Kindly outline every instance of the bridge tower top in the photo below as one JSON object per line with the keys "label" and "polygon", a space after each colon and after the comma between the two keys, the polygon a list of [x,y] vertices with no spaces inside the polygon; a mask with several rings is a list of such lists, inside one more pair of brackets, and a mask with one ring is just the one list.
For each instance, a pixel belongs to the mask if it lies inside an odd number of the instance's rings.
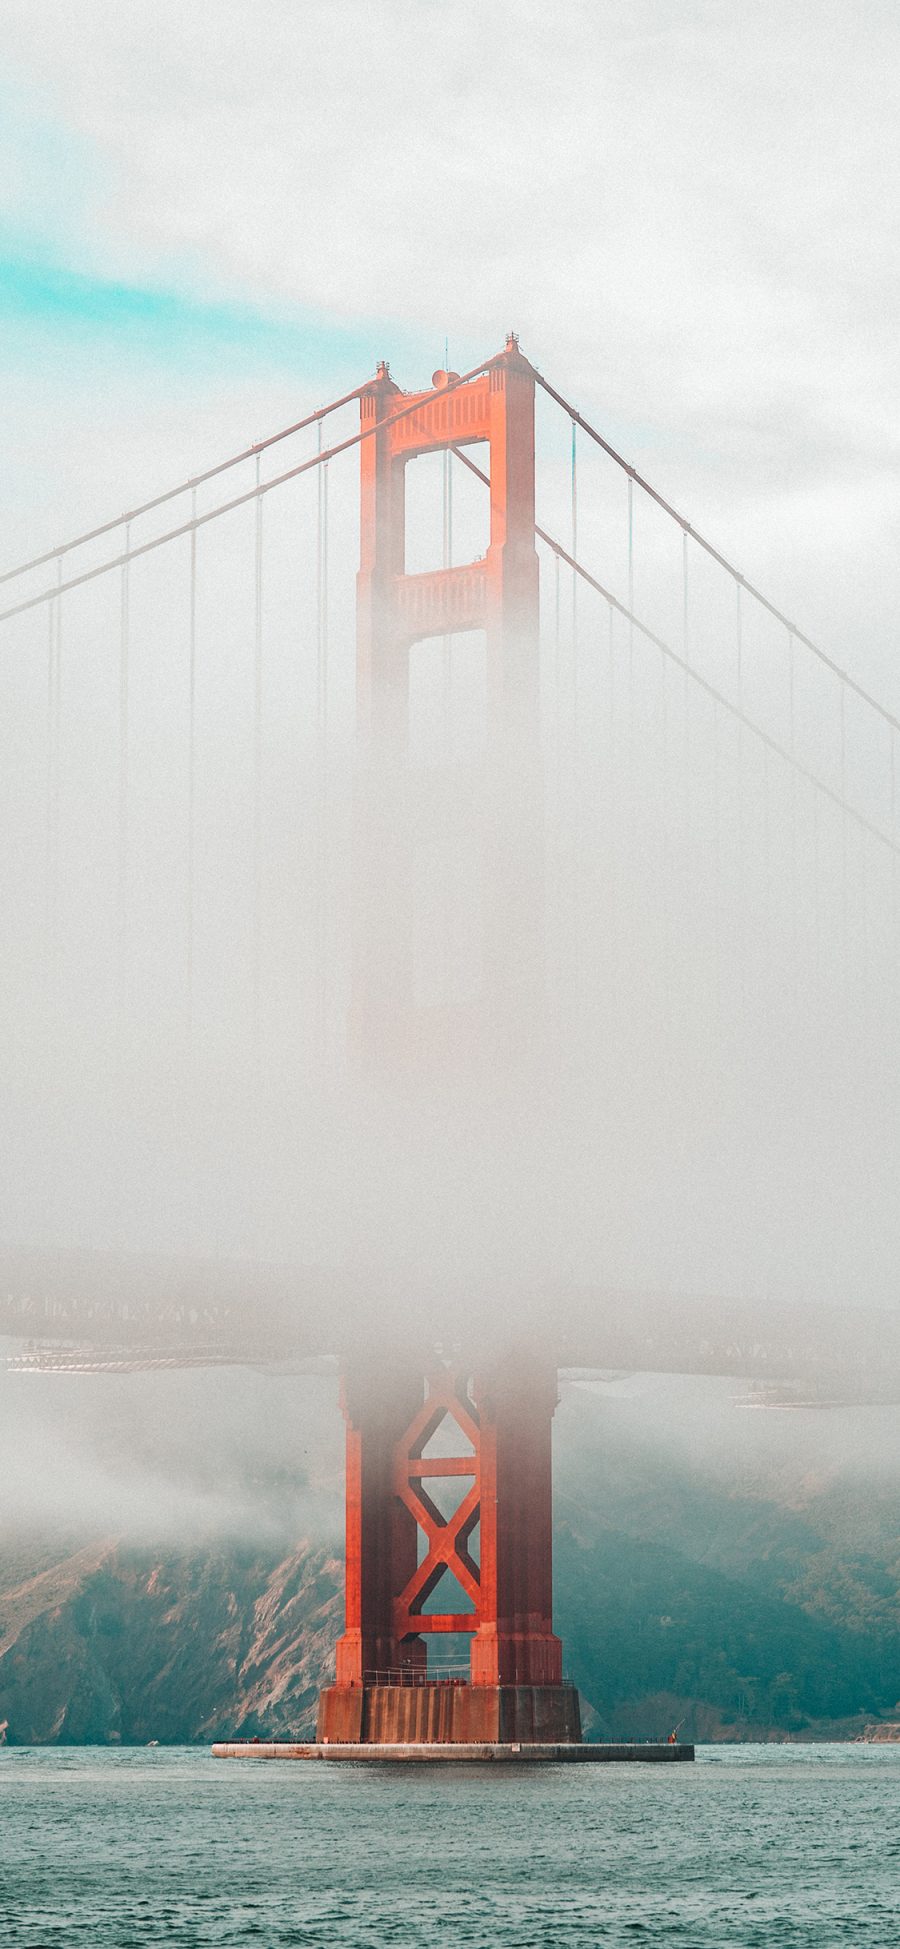
{"label": "bridge tower top", "polygon": [[[428,391],[402,395],[384,361],[361,396],[360,489],[360,563],[357,581],[357,729],[360,781],[355,800],[357,875],[353,1010],[362,1059],[406,1060],[403,1051],[477,1053],[521,1048],[522,1039],[514,1025],[542,988],[543,890],[542,866],[543,798],[540,752],[539,567],[535,544],[535,373],[511,334],[503,350],[472,378],[438,370]],[[408,768],[410,663],[418,642],[481,629],[486,637],[485,761],[489,776],[480,844],[496,875],[502,861],[503,911],[471,889],[480,941],[481,991],[473,1001],[423,1011],[414,1001],[413,843],[404,780]],[[406,495],[409,464],[427,453],[457,453],[482,443],[489,451],[490,537],[484,557],[420,574],[406,572]]]}
{"label": "bridge tower top", "polygon": [[[487,634],[489,731],[493,742],[510,730],[536,733],[538,697],[539,578],[535,539],[534,371],[510,333],[503,352],[478,376],[462,383],[453,372],[437,371],[430,391],[403,396],[384,362],[361,397],[362,430],[379,429],[360,444],[360,565],[358,581],[357,704],[361,735],[393,732],[400,750],[404,742],[411,647],[422,639],[484,628]],[[406,573],[406,473],[409,463],[427,452],[445,452],[485,442],[489,450],[490,536],[486,556],[475,561],[421,574]]]}

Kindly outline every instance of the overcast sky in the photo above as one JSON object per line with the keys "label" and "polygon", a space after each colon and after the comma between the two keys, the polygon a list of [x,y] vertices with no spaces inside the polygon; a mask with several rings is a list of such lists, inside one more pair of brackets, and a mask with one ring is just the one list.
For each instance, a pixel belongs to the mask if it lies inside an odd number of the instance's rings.
{"label": "overcast sky", "polygon": [[791,5],[720,0],[572,0],[560,6],[466,0],[294,0],[81,0],[76,13],[45,0],[4,0],[0,238],[4,268],[0,335],[7,372],[0,484],[8,561],[264,432],[390,357],[403,384],[426,382],[447,337],[457,367],[484,355],[514,326],[527,352],[678,504],[897,707],[900,695],[893,651],[898,585],[896,562],[898,93],[900,34],[895,7],[878,0],[811,0]]}

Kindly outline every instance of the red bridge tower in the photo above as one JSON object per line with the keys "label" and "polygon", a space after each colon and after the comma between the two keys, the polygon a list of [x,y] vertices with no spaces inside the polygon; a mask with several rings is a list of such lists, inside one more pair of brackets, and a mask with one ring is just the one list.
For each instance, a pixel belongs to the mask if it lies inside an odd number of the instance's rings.
{"label": "red bridge tower", "polygon": [[[503,353],[472,381],[437,373],[433,392],[402,396],[383,366],[361,400],[361,562],[358,580],[358,725],[361,759],[354,1007],[357,1041],[367,1060],[417,1045],[409,946],[402,918],[406,839],[397,806],[406,768],[410,656],[421,639],[484,628],[487,645],[488,744],[498,807],[493,843],[503,850],[503,921],[486,914],[483,991],[476,1034],[498,1039],[541,977],[539,674],[539,574],[534,542],[534,372],[511,337]],[[337,1647],[336,1682],[321,1694],[317,1739],[332,1742],[578,1742],[581,1737],[577,1692],[562,1681],[561,1645],[552,1628],[551,1422],[557,1399],[556,1366],[521,1349],[485,1366],[433,1361],[427,1371],[403,1354],[374,1370],[371,1360],[345,1366],[342,1395],[347,1428],[346,1625]],[[406,465],[417,455],[485,441],[490,453],[490,542],[483,561],[411,576],[405,570]],[[427,1638],[440,1633],[471,1633],[469,1682],[428,1678]],[[452,1610],[425,1608],[448,1577],[457,1592]],[[457,1453],[430,1453],[438,1428],[455,1432]],[[384,875],[392,875],[399,902],[382,899]]]}

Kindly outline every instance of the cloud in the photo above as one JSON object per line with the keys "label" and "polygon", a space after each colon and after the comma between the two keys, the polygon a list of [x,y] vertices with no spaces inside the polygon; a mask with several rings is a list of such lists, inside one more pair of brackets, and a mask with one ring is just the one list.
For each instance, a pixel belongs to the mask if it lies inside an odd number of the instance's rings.
{"label": "cloud", "polygon": [[[838,0],[799,11],[643,0],[625,10],[608,0],[565,7],[382,0],[381,4],[218,0],[185,11],[171,0],[84,0],[75,35],[55,7],[8,0],[5,19],[13,149],[21,165],[6,171],[5,228],[42,243],[57,264],[111,285],[160,292],[193,308],[193,329],[175,337],[169,359],[174,424],[160,440],[160,383],[122,322],[123,384],[111,349],[90,376],[103,448],[114,438],[135,479],[157,464],[188,472],[205,454],[186,450],[188,437],[231,444],[250,392],[262,417],[358,353],[363,369],[388,352],[413,384],[437,362],[446,332],[458,366],[482,355],[514,324],[527,350],[638,459],[652,459],[665,492],[689,500],[689,517],[725,536],[740,521],[746,571],[766,576],[816,626],[831,619],[818,594],[819,558],[804,529],[809,497],[826,489],[844,504],[861,561],[859,645],[883,644],[877,665],[888,682],[894,595],[883,600],[883,476],[896,459],[896,167],[892,134],[898,29],[893,8]],[[202,307],[244,316],[248,367],[271,325],[269,376],[242,388]],[[27,493],[33,420],[47,376],[20,372],[10,495]],[[88,492],[93,466],[88,408],[80,399],[75,359],[71,435],[88,448],[80,499]],[[277,321],[302,327],[289,387],[292,347]],[[213,343],[206,379],[196,373],[196,345]],[[112,369],[110,408],[96,398]]]}
{"label": "cloud", "polygon": [[23,88],[29,85],[94,160],[91,234],[78,247],[96,262],[133,265],[269,304],[276,298],[348,319],[408,317],[436,336],[444,324],[480,343],[511,321],[542,351],[576,359],[576,380],[595,384],[599,357],[615,405],[663,386],[675,407],[674,375],[692,376],[691,399],[745,399],[758,381],[806,385],[816,367],[844,372],[843,411],[886,365],[893,271],[893,188],[885,160],[897,26],[888,8],[829,4],[804,17],[765,4],[748,17],[721,6],[574,4],[560,13],[535,5],[324,4],[263,0],[250,21],[241,0],[183,10],[166,0],[120,9],[103,0],[87,0],[77,38],[60,32],[56,10],[12,2],[7,11],[11,58]]}

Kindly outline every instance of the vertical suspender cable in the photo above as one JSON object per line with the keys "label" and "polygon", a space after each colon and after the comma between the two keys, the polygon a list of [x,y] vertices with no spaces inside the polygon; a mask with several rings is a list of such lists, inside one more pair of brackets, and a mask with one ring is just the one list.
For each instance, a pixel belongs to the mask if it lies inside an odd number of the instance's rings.
{"label": "vertical suspender cable", "polygon": [[660,815],[663,836],[664,910],[665,945],[668,953],[672,924],[672,851],[668,796],[669,788],[669,725],[668,658],[660,651],[660,727],[658,777]]}
{"label": "vertical suspender cable", "polygon": [[[632,775],[633,771],[635,730],[634,655],[634,631],[632,621],[628,622],[626,707],[624,719],[624,749],[626,778],[624,788],[628,792],[627,823],[622,827],[633,840],[634,831],[635,789]],[[634,482],[629,474],[627,481],[627,579],[629,616],[634,614]]]}
{"label": "vertical suspender cable", "polygon": [[619,768],[617,762],[617,708],[615,628],[616,616],[612,604],[608,604],[608,692],[609,696],[606,815],[606,834],[610,911],[610,923],[608,928],[611,1005],[615,1014],[618,1005],[619,983],[619,946],[620,932],[618,922],[619,900],[618,853],[618,835],[621,825],[619,815]]}
{"label": "vertical suspender cable", "polygon": [[691,658],[689,560],[687,530],[682,530],[682,649],[685,665],[683,688],[683,752],[684,774],[684,825],[685,859],[690,840],[692,821],[691,760],[692,752],[690,710],[691,704],[691,683],[689,667]]}
{"label": "vertical suspender cable", "polygon": [[817,789],[813,786],[813,917],[814,939],[814,963],[817,987],[821,987],[821,925],[820,900],[820,795]]}
{"label": "vertical suspender cable", "polygon": [[892,841],[896,839],[896,757],[895,734],[892,727],[889,727],[890,794],[890,828]]}
{"label": "vertical suspender cable", "polygon": [[[890,833],[892,844],[896,844],[897,829],[896,820],[897,783],[896,778],[896,743],[893,728],[889,726],[890,792]],[[892,950],[896,945],[898,898],[898,879],[896,850],[891,853],[891,907],[892,929]],[[893,977],[893,965],[891,971]]]}
{"label": "vertical suspender cable", "polygon": [[683,652],[686,662],[690,662],[690,630],[688,533],[683,529],[682,534],[682,638]]}
{"label": "vertical suspender cable", "polygon": [[[317,506],[316,537],[316,721],[317,739],[321,745],[323,677],[323,630],[322,615],[323,595],[322,572],[323,537],[323,471],[321,461],[316,472]],[[321,421],[317,428],[317,451],[321,456],[323,441]]]}
{"label": "vertical suspender cable", "polygon": [[[58,943],[60,756],[61,650],[61,619],[62,597],[56,593],[49,603],[47,767],[47,916],[51,955],[54,962]],[[57,556],[57,587],[62,582],[62,556]]]}
{"label": "vertical suspender cable", "polygon": [[45,913],[48,943],[52,942],[54,922],[54,832],[53,809],[55,792],[54,769],[55,683],[56,610],[58,598],[54,597],[48,603],[46,756],[45,825]]}
{"label": "vertical suspender cable", "polygon": [[[799,964],[801,935],[798,910],[797,821],[797,772],[792,763],[789,768],[790,790],[790,881],[791,938],[795,1001],[800,999],[801,985]],[[788,747],[791,759],[795,759],[796,747],[795,665],[796,646],[793,631],[788,631],[788,666],[789,714]]]}
{"label": "vertical suspender cable", "polygon": [[[322,542],[322,707],[321,726],[322,748],[323,837],[326,850],[325,896],[327,901],[329,890],[328,857],[330,808],[329,803],[329,463],[326,459],[321,468],[323,515]],[[323,907],[323,954],[321,968],[323,1025],[325,1018],[328,988],[325,958],[328,937],[327,912]]]}
{"label": "vertical suspender cable", "polygon": [[260,493],[260,454],[256,455],[255,541],[254,552],[254,695],[253,718],[253,1002],[255,1059],[259,1063],[260,1047],[261,932],[262,928],[262,713],[263,679],[262,661],[263,587],[263,499]]}
{"label": "vertical suspender cable", "polygon": [[[572,576],[571,719],[571,749],[568,758],[570,818],[577,821],[579,808],[578,796],[580,773],[578,762],[579,730],[578,574],[573,566]],[[574,1006],[579,1008],[582,974],[583,922],[582,908],[574,878],[570,875],[573,900],[571,919],[571,935],[574,945]],[[571,554],[574,562],[578,560],[578,491],[577,468],[577,424],[571,420],[570,497]]]}
{"label": "vertical suspender cable", "polygon": [[721,860],[720,751],[720,723],[718,702],[713,699],[713,825],[713,897],[712,906],[714,921],[713,961],[715,1014],[717,1031],[721,1018],[723,937],[722,917],[723,913]]}
{"label": "vertical suspender cable", "polygon": [[[571,423],[571,483],[570,487],[571,517],[571,551],[573,560],[577,560],[578,550],[577,454],[577,428],[574,419]],[[577,613],[578,579],[577,571],[573,568],[572,577],[572,616],[573,658],[577,658]],[[577,692],[577,669],[575,680]]]}
{"label": "vertical suspender cable", "polygon": [[327,459],[320,468],[321,526],[320,595],[320,667],[321,683],[320,706],[320,726],[324,767],[327,757],[329,722],[329,690],[328,673],[329,639],[329,465]]}
{"label": "vertical suspender cable", "polygon": [[263,1053],[261,1007],[262,890],[263,880],[262,849],[263,621],[263,497],[260,491],[261,457],[258,451],[255,458],[254,544],[253,698],[253,801],[252,824],[253,866],[252,1017],[254,1096],[253,1204],[255,1249],[259,1251],[260,1195],[262,1163],[260,1137],[262,1110]]}
{"label": "vertical suspender cable", "polygon": [[450,463],[451,457],[449,448],[443,448],[442,453],[442,566],[446,571],[451,565],[450,519],[451,489]]}
{"label": "vertical suspender cable", "polygon": [[[559,556],[554,552],[553,559],[554,584],[553,599],[553,658],[552,671],[553,699],[551,725],[552,745],[548,753],[548,764],[552,786],[552,861],[553,869],[551,885],[553,906],[552,939],[557,942],[562,936],[562,917],[564,910],[561,895],[564,850],[562,842],[562,702],[561,639],[561,585]],[[549,991],[554,998],[557,1014],[561,1021],[564,1004],[559,982],[560,964],[557,960],[556,975]]]}
{"label": "vertical suspender cable", "polygon": [[616,720],[617,716],[616,705],[617,695],[616,684],[615,623],[616,617],[612,604],[608,604],[608,659],[609,663],[608,682],[609,707],[608,720],[609,760],[607,769],[611,780],[613,776],[613,764],[616,734]]}
{"label": "vertical suspender cable", "polygon": [[769,745],[763,744],[763,853],[765,909],[765,925],[763,943],[767,958],[771,956],[773,891],[772,880],[770,795]]}
{"label": "vertical suspender cable", "polygon": [[[442,648],[441,745],[444,764],[450,764],[453,746],[453,721],[452,717],[453,679],[452,636],[445,632]],[[448,446],[442,449],[442,568],[446,574],[452,565],[452,493],[451,454]],[[441,925],[442,936],[441,951],[445,981],[451,981],[452,949],[454,933],[451,877],[446,872],[442,877]],[[453,407],[450,397],[445,394],[442,405],[446,434],[450,433],[450,423]],[[449,370],[449,344],[445,338],[444,357],[444,371]]]}
{"label": "vertical suspender cable", "polygon": [[[442,704],[443,714],[442,737],[445,761],[449,759],[452,746],[452,677],[453,673],[452,638],[448,633],[443,637],[442,672]],[[445,572],[452,566],[452,490],[451,455],[448,449],[444,449],[442,456],[442,566]]]}
{"label": "vertical suspender cable", "polygon": [[[572,704],[571,720],[572,748],[570,759],[572,781],[577,778],[577,753],[579,730],[578,606],[578,572],[573,567],[572,576]],[[571,551],[573,562],[578,560],[578,494],[577,471],[577,428],[574,419],[571,424],[570,482],[570,505]]]}
{"label": "vertical suspender cable", "polygon": [[447,567],[453,567],[453,455],[447,450],[447,490],[446,513]]}
{"label": "vertical suspender cable", "polygon": [[[686,667],[690,665],[691,653],[689,560],[687,531],[682,531],[682,649]],[[685,668],[685,691],[688,696],[690,688],[690,679],[689,668]]]}
{"label": "vertical suspender cable", "polygon": [[[744,653],[743,628],[742,584],[736,574],[734,578],[735,598],[735,681],[738,715],[736,730],[737,742],[737,755],[735,797],[735,822],[739,877],[743,877],[743,862],[740,856],[744,835],[743,800],[743,758],[744,752],[743,729],[743,657]],[[742,926],[739,933],[738,954],[740,973],[740,989],[742,1004],[746,999],[747,931]],[[739,911],[747,911],[742,906]]]}
{"label": "vertical suspender cable", "polygon": [[[448,447],[442,450],[442,567],[446,573],[452,566],[452,457]],[[443,736],[445,757],[449,757],[451,744],[452,674],[452,638],[446,633],[443,640]],[[447,418],[447,432],[449,433],[449,419],[452,409],[449,397],[445,397],[444,408]],[[449,368],[449,345],[445,338],[444,357],[444,370]]]}
{"label": "vertical suspender cable", "polygon": [[[189,598],[188,738],[187,923],[187,1012],[188,1034],[192,1034],[194,1007],[195,884],[196,814],[196,691],[197,669],[197,529],[192,525],[190,533]],[[195,523],[197,507],[196,488],[191,489],[191,521]]]}
{"label": "vertical suspender cable", "polygon": [[557,848],[557,861],[561,862],[562,854],[561,808],[563,765],[562,747],[563,703],[561,632],[561,581],[559,556],[554,554],[554,714],[553,723],[555,742],[554,784],[555,790],[555,813]]}
{"label": "vertical suspender cable", "polygon": [[[317,470],[318,503],[317,508],[317,565],[316,584],[317,606],[317,728],[323,754],[327,739],[328,701],[328,464],[326,460]],[[322,449],[321,424],[319,430],[319,451]]]}
{"label": "vertical suspender cable", "polygon": [[121,1008],[125,998],[129,861],[128,857],[129,709],[130,592],[129,577],[130,523],[126,523],[124,537],[126,559],[122,563],[120,593],[118,813],[118,872],[117,905],[119,1002]]}
{"label": "vertical suspender cable", "polygon": [[322,467],[323,524],[322,559],[322,627],[323,631],[322,652],[322,726],[323,742],[327,748],[329,721],[329,674],[328,669],[329,647],[329,463],[326,459]]}
{"label": "vertical suspender cable", "polygon": [[857,972],[857,985],[861,992],[860,998],[867,1008],[871,1007],[876,990],[870,952],[869,929],[869,891],[868,887],[870,847],[868,834],[864,831],[857,840],[859,865],[857,880],[859,889],[857,939],[861,951],[855,957]]}
{"label": "vertical suspender cable", "polygon": [[789,747],[791,758],[795,758],[796,738],[795,670],[795,661],[796,649],[794,633],[791,629],[788,634],[789,678]]}
{"label": "vertical suspender cable", "polygon": [[840,787],[842,799],[846,799],[846,697],[845,686],[841,683],[839,687],[839,721],[840,743]]}
{"label": "vertical suspender cable", "polygon": [[[324,1054],[327,1025],[327,973],[326,966],[328,933],[327,908],[329,884],[328,829],[328,518],[328,462],[323,462],[317,470],[316,587],[317,628],[316,674],[317,678],[316,707],[318,804],[317,809],[318,844],[318,866],[316,946],[317,967],[315,971],[320,1053]],[[322,451],[321,423],[318,432],[318,451]]]}
{"label": "vertical suspender cable", "polygon": [[841,809],[841,886],[843,985],[845,1001],[848,993],[850,948],[849,937],[848,836],[846,806],[847,767],[846,762],[846,686],[840,681],[839,688],[840,783]]}

